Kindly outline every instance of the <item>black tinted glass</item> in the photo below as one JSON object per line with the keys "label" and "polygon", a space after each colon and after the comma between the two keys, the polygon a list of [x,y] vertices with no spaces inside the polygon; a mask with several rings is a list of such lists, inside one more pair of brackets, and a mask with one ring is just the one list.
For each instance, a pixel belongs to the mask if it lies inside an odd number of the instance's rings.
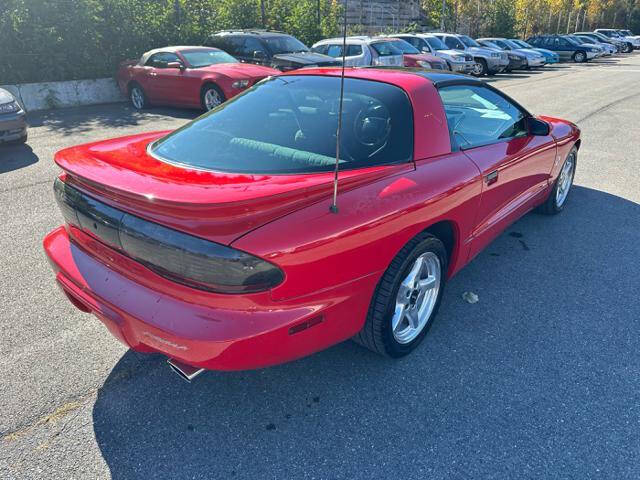
{"label": "black tinted glass", "polygon": [[[151,149],[154,154],[173,163],[209,170],[244,173],[301,173],[333,170],[335,163],[340,84],[339,77],[301,76],[275,77],[260,84],[156,142]],[[376,165],[409,161],[412,157],[413,137],[412,109],[406,93],[397,87],[384,83],[357,79],[346,79],[343,112],[343,126],[340,151],[341,169],[351,169]]]}

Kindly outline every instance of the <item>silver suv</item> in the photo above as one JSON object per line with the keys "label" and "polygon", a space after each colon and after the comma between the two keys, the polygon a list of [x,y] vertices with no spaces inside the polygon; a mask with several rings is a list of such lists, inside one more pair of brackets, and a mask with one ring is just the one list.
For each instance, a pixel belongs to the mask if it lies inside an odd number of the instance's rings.
{"label": "silver suv", "polygon": [[471,54],[477,66],[472,73],[477,76],[488,75],[502,72],[507,69],[509,62],[508,55],[504,52],[484,47],[467,35],[463,35],[448,33],[434,33],[439,38],[451,49]]}
{"label": "silver suv", "polygon": [[[374,65],[389,66],[404,66],[404,60],[403,53],[388,39],[381,37],[355,36],[346,37],[346,47],[345,66],[370,66]],[[340,59],[342,55],[343,38],[332,38],[319,41],[312,46],[312,51]]]}
{"label": "silver suv", "polygon": [[416,33],[404,33],[389,35],[389,37],[399,38],[409,43],[421,52],[431,54],[439,57],[445,60],[449,69],[454,72],[471,73],[476,66],[472,55],[450,49],[438,38],[434,35],[430,34]]}

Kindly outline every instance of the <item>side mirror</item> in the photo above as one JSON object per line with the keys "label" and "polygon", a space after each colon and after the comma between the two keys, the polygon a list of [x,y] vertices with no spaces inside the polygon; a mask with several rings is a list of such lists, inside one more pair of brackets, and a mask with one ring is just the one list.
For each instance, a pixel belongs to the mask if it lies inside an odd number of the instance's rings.
{"label": "side mirror", "polygon": [[168,62],[167,64],[167,68],[173,68],[183,70],[185,69],[184,65],[180,62],[179,61],[176,61],[172,62]]}
{"label": "side mirror", "polygon": [[530,117],[528,120],[529,134],[536,136],[545,136],[549,135],[550,131],[550,125],[544,121],[534,117]]}
{"label": "side mirror", "polygon": [[253,52],[253,58],[257,60],[261,60],[265,58],[266,56],[264,51],[260,50],[257,50]]}

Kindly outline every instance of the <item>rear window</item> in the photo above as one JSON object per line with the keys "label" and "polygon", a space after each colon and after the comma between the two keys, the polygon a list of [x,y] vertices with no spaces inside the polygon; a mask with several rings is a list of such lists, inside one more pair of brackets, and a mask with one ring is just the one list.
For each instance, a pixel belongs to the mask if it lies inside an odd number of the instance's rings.
{"label": "rear window", "polygon": [[[168,162],[201,169],[227,172],[280,174],[332,171],[335,164],[340,85],[340,77],[300,76],[276,77],[266,80],[208,113],[152,144],[151,153]],[[347,78],[345,82],[340,158],[340,169],[352,169],[385,164],[411,161],[413,144],[413,117],[411,105],[405,92],[399,88],[385,83]]]}

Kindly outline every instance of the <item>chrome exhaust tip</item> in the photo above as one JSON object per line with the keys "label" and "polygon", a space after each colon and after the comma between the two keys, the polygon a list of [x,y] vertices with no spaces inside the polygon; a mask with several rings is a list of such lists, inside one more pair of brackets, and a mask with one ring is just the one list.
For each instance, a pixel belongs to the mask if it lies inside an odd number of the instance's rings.
{"label": "chrome exhaust tip", "polygon": [[169,358],[167,362],[172,370],[173,371],[184,380],[190,383],[196,377],[206,369],[195,367],[191,365],[186,364],[175,359]]}

